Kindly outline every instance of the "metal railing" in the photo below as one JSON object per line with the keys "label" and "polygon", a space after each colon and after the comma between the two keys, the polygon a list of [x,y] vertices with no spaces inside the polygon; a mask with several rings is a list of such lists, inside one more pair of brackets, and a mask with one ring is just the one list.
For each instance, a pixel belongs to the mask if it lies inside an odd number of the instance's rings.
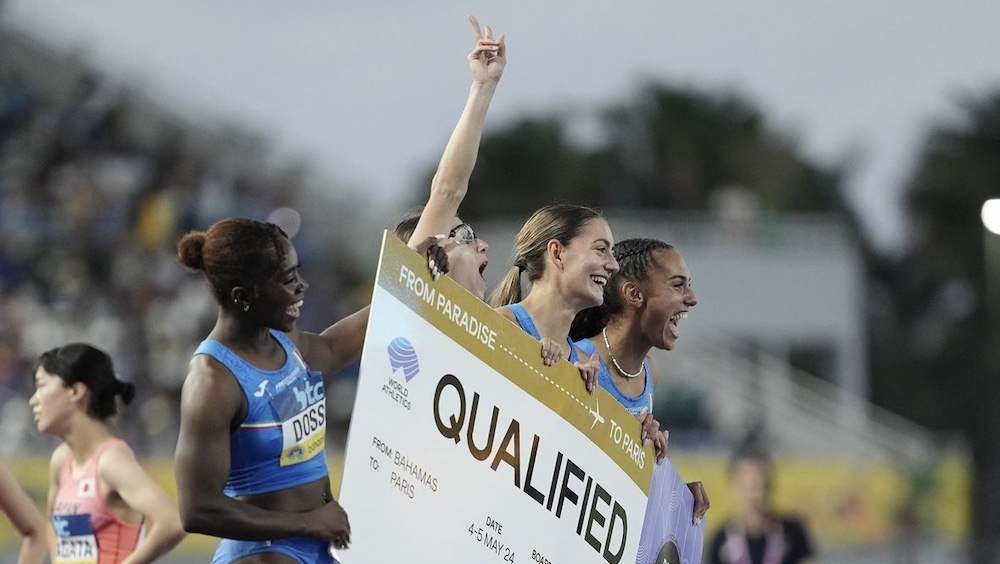
{"label": "metal railing", "polygon": [[793,368],[783,360],[719,332],[707,333],[702,329],[698,334],[686,334],[683,344],[671,352],[654,349],[651,356],[660,373],[662,394],[670,394],[670,388],[680,385],[703,392],[713,429],[727,439],[738,440],[756,425],[763,424],[774,447],[788,454],[819,455],[913,463],[926,462],[946,448],[962,448],[953,437],[944,437],[806,372]]}

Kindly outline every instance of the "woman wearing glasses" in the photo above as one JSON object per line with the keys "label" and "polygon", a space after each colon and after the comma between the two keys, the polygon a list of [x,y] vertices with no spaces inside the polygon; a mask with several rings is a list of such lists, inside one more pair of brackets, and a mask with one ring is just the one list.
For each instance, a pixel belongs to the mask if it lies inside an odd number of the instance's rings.
{"label": "woman wearing glasses", "polygon": [[476,236],[472,228],[457,217],[458,209],[468,190],[469,181],[475,165],[487,111],[506,64],[505,38],[493,39],[492,28],[485,26],[485,36],[476,17],[469,17],[477,47],[467,57],[473,81],[465,108],[446,146],[432,181],[429,199],[421,213],[401,221],[395,230],[396,235],[411,246],[432,237],[439,237],[439,243],[447,253],[449,276],[480,299],[484,298],[487,287],[484,273],[488,262],[487,257],[488,245]]}
{"label": "woman wearing glasses", "polygon": [[[350,544],[351,530],[346,511],[332,498],[324,449],[326,428],[324,379],[360,358],[369,312],[367,307],[317,334],[299,330],[297,323],[308,285],[300,274],[296,250],[286,234],[276,225],[245,218],[231,218],[218,222],[206,231],[190,232],[179,241],[177,260],[186,270],[204,273],[219,309],[216,324],[193,356],[182,390],[180,432],[176,449],[175,470],[182,519],[187,530],[222,538],[212,562],[249,564],[271,562],[335,562],[330,546],[343,549]],[[476,80],[463,120],[474,122],[491,95],[502,68],[503,39],[493,41],[490,29],[482,38],[477,21],[471,20],[478,45],[469,58]],[[411,246],[452,227],[440,218],[452,221],[466,187],[435,183],[424,215],[439,222],[425,225],[410,238]],[[457,146],[441,177],[453,180],[466,146],[465,132],[448,144]],[[427,251],[435,263],[451,261],[436,244]],[[470,235],[458,229],[453,239],[467,239]]]}
{"label": "woman wearing glasses", "polygon": [[449,274],[454,280],[481,299],[484,299],[487,288],[484,273],[488,263],[487,254],[489,246],[486,242],[478,238],[470,225],[466,223],[460,223],[452,228],[447,234],[443,240],[438,243],[447,251]]}

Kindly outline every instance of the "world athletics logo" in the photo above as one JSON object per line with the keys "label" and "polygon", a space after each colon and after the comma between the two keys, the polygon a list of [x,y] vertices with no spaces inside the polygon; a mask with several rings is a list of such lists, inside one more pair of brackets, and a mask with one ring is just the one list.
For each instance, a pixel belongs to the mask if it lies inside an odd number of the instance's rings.
{"label": "world athletics logo", "polygon": [[387,350],[391,369],[394,374],[401,369],[407,383],[419,374],[419,366],[416,352],[410,341],[402,337],[396,337],[389,345]]}

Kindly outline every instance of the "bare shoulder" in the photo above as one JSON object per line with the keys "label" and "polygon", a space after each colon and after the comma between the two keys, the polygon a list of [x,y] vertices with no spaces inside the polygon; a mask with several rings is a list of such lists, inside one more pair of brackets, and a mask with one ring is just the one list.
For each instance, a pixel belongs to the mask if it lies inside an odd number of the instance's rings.
{"label": "bare shoulder", "polygon": [[494,309],[508,320],[512,322],[517,323],[516,317],[513,312],[509,307],[505,306],[501,306]]}
{"label": "bare shoulder", "polygon": [[103,480],[114,487],[121,478],[132,476],[138,472],[144,472],[130,446],[122,441],[108,447],[101,455],[97,463],[98,472]]}
{"label": "bare shoulder", "polygon": [[57,473],[71,456],[71,452],[68,445],[65,443],[61,443],[53,452],[50,458],[50,468],[53,472]]}
{"label": "bare shoulder", "polygon": [[121,440],[115,444],[110,446],[102,453],[98,463],[98,469],[103,473],[105,468],[119,466],[124,463],[132,463],[137,461],[134,452],[128,444]]}
{"label": "bare shoulder", "polygon": [[[184,396],[192,396],[198,398],[217,400],[223,400],[230,396],[239,397],[240,387],[232,373],[225,365],[209,355],[201,354],[193,356],[189,363],[189,369],[183,385]],[[225,394],[222,396],[205,394]],[[187,390],[191,390],[190,395]]]}
{"label": "bare shoulder", "polygon": [[217,360],[207,355],[196,355],[190,360],[188,373],[181,388],[181,427],[183,431],[193,424],[195,428],[207,425],[211,427],[220,426],[228,426],[244,409],[247,401],[244,391],[230,370]]}
{"label": "bare shoulder", "polygon": [[[312,341],[319,338],[318,334],[297,329],[289,332],[284,332],[284,335],[290,339],[295,347],[304,358],[308,359],[311,349]],[[333,327],[326,329],[328,330]]]}

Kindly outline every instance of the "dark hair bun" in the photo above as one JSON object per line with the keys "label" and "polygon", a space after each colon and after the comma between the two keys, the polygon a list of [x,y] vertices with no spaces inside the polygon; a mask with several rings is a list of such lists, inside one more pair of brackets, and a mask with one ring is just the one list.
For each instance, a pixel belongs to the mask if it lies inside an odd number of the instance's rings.
{"label": "dark hair bun", "polygon": [[203,251],[206,239],[206,233],[201,231],[192,231],[183,236],[177,245],[177,261],[181,266],[190,271],[196,272],[204,270],[204,262]]}

